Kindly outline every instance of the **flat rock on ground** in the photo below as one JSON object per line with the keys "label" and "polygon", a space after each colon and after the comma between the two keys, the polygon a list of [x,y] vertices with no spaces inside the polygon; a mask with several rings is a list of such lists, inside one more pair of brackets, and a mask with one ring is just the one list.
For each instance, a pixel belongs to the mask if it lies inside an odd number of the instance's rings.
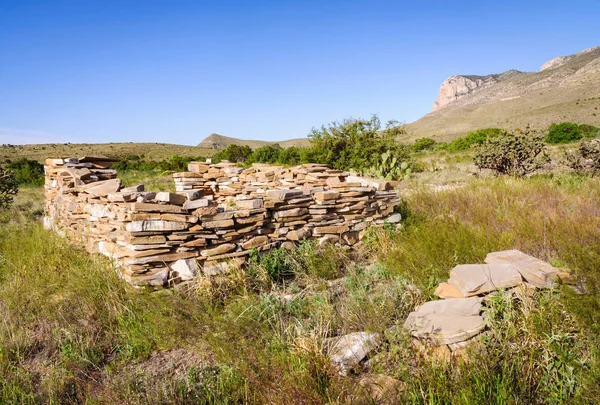
{"label": "flat rock on ground", "polygon": [[423,315],[413,311],[408,317],[404,324],[405,328],[411,331],[412,336],[422,340],[426,340],[430,341],[432,345],[441,345],[462,342],[480,333],[484,328],[484,319],[480,316],[474,316],[452,315],[431,313]]}
{"label": "flat rock on ground", "polygon": [[347,374],[348,371],[357,365],[374,349],[379,346],[380,342],[379,335],[375,333],[361,332],[355,332],[343,336],[327,339],[326,342],[329,346],[327,354],[330,359],[339,369],[341,374]]}
{"label": "flat rock on ground", "polygon": [[456,287],[461,293],[465,297],[484,294],[495,290],[499,288],[510,288],[522,283],[522,277],[518,270],[511,264],[466,264],[464,265],[459,265],[452,269],[448,283]]}
{"label": "flat rock on ground", "polygon": [[508,250],[490,253],[485,257],[485,262],[489,264],[496,264],[501,263],[510,264],[514,266],[526,281],[535,286],[541,288],[550,288],[554,286],[557,279],[559,270],[546,262],[524,253],[518,250]]}

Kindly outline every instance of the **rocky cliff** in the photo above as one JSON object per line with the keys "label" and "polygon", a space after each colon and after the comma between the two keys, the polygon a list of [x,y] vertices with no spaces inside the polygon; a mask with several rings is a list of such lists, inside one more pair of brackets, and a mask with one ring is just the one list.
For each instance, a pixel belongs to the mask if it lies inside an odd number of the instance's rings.
{"label": "rocky cliff", "polygon": [[466,76],[459,75],[450,77],[443,82],[440,88],[437,100],[433,104],[432,111],[435,111],[471,93],[480,89],[488,87],[508,78],[521,73],[523,73],[515,70],[511,70],[500,74],[493,74],[485,76],[470,75]]}
{"label": "rocky cliff", "polygon": [[543,64],[539,72],[521,72],[513,69],[503,73],[484,76],[461,75],[453,76],[445,80],[441,87],[431,113],[412,123],[405,125],[408,132],[407,141],[423,137],[429,137],[440,140],[450,140],[474,130],[489,127],[498,127],[512,130],[529,125],[538,128],[544,128],[554,122],[569,121],[596,125],[600,125],[600,47],[594,47],[571,55],[557,57]]}

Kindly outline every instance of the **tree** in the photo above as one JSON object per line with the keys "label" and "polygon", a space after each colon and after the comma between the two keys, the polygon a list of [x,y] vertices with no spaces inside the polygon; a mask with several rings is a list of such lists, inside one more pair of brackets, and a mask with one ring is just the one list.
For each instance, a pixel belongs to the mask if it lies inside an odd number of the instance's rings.
{"label": "tree", "polygon": [[218,162],[224,160],[237,163],[244,163],[252,153],[252,149],[246,145],[240,145],[232,144],[227,146],[227,148],[216,153],[213,159],[214,162]]}
{"label": "tree", "polygon": [[18,190],[18,184],[13,172],[11,170],[0,168],[0,210],[8,209],[11,205],[13,201],[13,196],[17,194]]}
{"label": "tree", "polygon": [[353,169],[363,173],[377,163],[383,153],[388,152],[399,161],[407,160],[408,154],[406,146],[398,143],[398,136],[406,132],[394,121],[389,121],[386,125],[385,129],[381,130],[381,124],[377,115],[373,115],[370,120],[360,119],[347,119],[341,122],[333,122],[327,126],[323,126],[319,129],[313,129],[309,135],[311,146],[308,155],[314,163],[322,163],[336,169],[345,170]]}
{"label": "tree", "polygon": [[480,168],[485,168],[494,170],[498,174],[505,174],[521,176],[531,173],[540,168],[549,160],[545,150],[544,138],[542,134],[526,129],[525,131],[512,133],[506,132],[499,136],[487,139],[482,145],[477,148],[474,157],[474,164]]}
{"label": "tree", "polygon": [[272,145],[266,145],[262,147],[255,149],[252,153],[247,159],[247,163],[274,163],[278,161],[279,155],[282,150],[281,146],[278,144],[274,144]]}

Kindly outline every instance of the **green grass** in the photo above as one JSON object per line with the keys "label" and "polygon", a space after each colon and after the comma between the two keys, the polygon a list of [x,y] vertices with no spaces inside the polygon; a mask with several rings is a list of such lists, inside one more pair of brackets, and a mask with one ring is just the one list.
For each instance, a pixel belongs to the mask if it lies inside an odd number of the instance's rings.
{"label": "green grass", "polygon": [[[472,179],[461,189],[438,192],[422,187],[405,198],[403,228],[370,231],[362,252],[356,254],[306,243],[294,252],[279,250],[260,256],[256,255],[247,268],[222,277],[200,278],[184,290],[137,291],[119,279],[108,261],[67,244],[63,239],[43,230],[39,221],[44,196],[40,188],[23,188],[10,211],[0,214],[0,403],[205,403],[209,404],[244,403],[371,403],[357,382],[362,374],[386,374],[401,381],[398,403],[439,404],[595,403],[600,397],[600,341],[598,337],[600,246],[599,216],[600,184],[599,179],[561,175],[516,179],[506,178]],[[454,264],[481,261],[490,250],[517,248],[574,271],[586,286],[587,294],[575,295],[567,285],[510,298],[503,292],[487,304],[488,331],[465,357],[446,362],[415,346],[401,325],[412,308],[430,298],[438,281],[445,279]],[[349,376],[338,376],[324,354],[325,338],[357,331],[375,331],[384,337],[381,347]],[[127,183],[140,180],[131,173]]]}

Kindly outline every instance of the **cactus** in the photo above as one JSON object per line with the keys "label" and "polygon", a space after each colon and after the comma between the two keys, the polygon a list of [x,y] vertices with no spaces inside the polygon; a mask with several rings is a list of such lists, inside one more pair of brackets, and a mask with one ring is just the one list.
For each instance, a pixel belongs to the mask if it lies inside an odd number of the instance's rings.
{"label": "cactus", "polygon": [[388,180],[399,180],[409,178],[411,173],[411,169],[408,162],[398,162],[398,159],[389,152],[384,152],[381,156],[380,161],[366,171],[371,176]]}

